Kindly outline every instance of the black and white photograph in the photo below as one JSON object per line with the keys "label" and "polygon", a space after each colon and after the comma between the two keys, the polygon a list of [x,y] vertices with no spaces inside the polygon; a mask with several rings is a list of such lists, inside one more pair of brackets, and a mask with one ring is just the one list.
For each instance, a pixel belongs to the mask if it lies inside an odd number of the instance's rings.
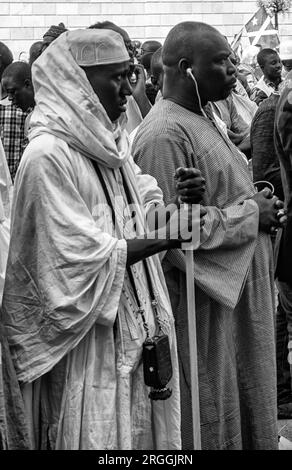
{"label": "black and white photograph", "polygon": [[199,451],[263,451],[292,450],[292,0],[0,0],[0,451],[38,451],[92,451],[93,465],[124,467],[194,465]]}

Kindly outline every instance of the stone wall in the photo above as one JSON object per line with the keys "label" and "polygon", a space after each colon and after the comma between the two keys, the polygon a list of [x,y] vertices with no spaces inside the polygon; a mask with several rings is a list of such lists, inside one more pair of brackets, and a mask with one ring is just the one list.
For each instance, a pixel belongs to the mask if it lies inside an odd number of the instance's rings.
{"label": "stone wall", "polygon": [[[6,43],[11,48],[16,60],[22,51],[27,51],[33,42],[42,39],[42,36],[51,24],[56,24],[62,21],[69,29],[84,28],[97,21],[108,19],[127,29],[132,39],[157,39],[163,42],[166,35],[171,27],[181,21],[190,20],[204,21],[216,27],[224,34],[231,39],[249,19],[257,9],[256,0],[240,0],[236,1],[230,0],[223,1],[211,0],[180,1],[176,0],[159,1],[151,0],[73,0],[69,1],[63,0],[14,0],[8,1],[0,0],[0,40]],[[285,17],[280,16],[280,34],[282,38],[292,35],[292,14]]]}

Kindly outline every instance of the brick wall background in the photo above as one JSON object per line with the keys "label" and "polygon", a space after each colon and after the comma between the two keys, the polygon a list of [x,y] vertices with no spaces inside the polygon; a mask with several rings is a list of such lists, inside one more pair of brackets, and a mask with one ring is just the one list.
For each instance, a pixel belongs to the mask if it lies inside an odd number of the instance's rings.
{"label": "brick wall background", "polygon": [[[257,10],[256,0],[228,0],[224,1],[212,0],[195,0],[191,1],[167,0],[163,1],[147,0],[43,0],[0,0],[0,40],[6,43],[11,49],[16,60],[22,51],[27,52],[31,44],[37,40],[41,40],[44,33],[52,24],[56,24],[62,21],[69,29],[84,28],[97,21],[108,19],[125,28],[132,39],[156,39],[162,42],[172,26],[181,21],[190,20],[204,21],[216,27],[229,38],[233,37]],[[280,38],[285,39],[292,35],[292,12],[284,17],[280,15],[279,19],[280,27]]]}

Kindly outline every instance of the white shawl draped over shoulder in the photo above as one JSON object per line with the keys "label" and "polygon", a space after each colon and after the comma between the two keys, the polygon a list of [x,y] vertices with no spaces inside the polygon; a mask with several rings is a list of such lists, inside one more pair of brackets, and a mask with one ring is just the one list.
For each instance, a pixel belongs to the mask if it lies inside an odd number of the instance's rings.
{"label": "white shawl draped over shoulder", "polygon": [[[172,397],[167,402],[151,404],[143,380],[141,356],[145,333],[141,319],[133,308],[135,300],[125,272],[127,255],[126,238],[132,238],[143,232],[144,209],[154,203],[162,204],[162,194],[154,178],[142,175],[130,156],[127,134],[118,123],[112,123],[91,87],[82,69],[76,65],[69,51],[70,31],[61,35],[33,64],[33,80],[37,105],[31,117],[29,134],[30,142],[23,155],[15,182],[15,196],[13,205],[11,241],[4,297],[4,319],[18,378],[27,390],[30,384],[39,391],[42,401],[46,399],[49,381],[42,387],[43,380],[50,381],[51,386],[58,384],[58,392],[46,410],[54,403],[52,416],[42,416],[42,424],[31,423],[35,430],[40,426],[43,430],[32,439],[33,445],[43,447],[46,443],[38,442],[40,436],[47,436],[53,449],[107,449],[154,448],[167,449],[180,447],[180,413],[177,356],[173,320],[168,294],[158,256],[149,259],[149,268],[159,299],[159,312],[164,331],[169,334],[173,361]],[[155,333],[155,324],[142,263],[137,263],[134,274],[138,289],[141,293],[151,334]],[[122,174],[127,184],[133,201],[137,206],[137,232],[124,224],[128,216]],[[98,164],[116,212],[116,226],[114,230],[102,185],[91,161],[95,160]]]}

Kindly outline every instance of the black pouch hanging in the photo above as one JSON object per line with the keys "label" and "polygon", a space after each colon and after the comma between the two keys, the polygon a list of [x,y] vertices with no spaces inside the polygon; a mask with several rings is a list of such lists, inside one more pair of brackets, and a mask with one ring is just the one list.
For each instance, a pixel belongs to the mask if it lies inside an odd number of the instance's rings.
{"label": "black pouch hanging", "polygon": [[144,380],[146,385],[152,388],[149,397],[154,400],[164,400],[170,397],[172,392],[169,388],[165,388],[172,376],[172,366],[169,339],[167,335],[160,335],[149,338],[144,342],[143,347],[142,360],[143,358]]}

